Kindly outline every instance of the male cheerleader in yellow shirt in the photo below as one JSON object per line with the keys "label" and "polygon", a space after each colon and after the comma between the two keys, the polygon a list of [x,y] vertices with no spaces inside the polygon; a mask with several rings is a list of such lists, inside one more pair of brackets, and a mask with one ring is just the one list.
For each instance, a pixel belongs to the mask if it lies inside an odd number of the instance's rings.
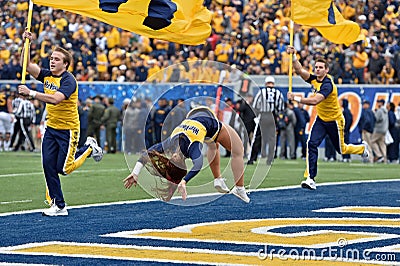
{"label": "male cheerleader in yellow shirt", "polygon": [[358,154],[368,158],[368,150],[366,142],[359,145],[345,144],[344,139],[344,132],[345,122],[338,99],[338,91],[336,86],[333,81],[332,77],[328,75],[329,69],[328,65],[325,59],[321,58],[316,59],[314,68],[315,74],[311,74],[302,67],[301,63],[297,60],[296,51],[293,46],[288,46],[287,52],[293,55],[293,66],[296,73],[302,77],[302,79],[311,84],[315,90],[313,95],[306,97],[296,96],[289,91],[287,95],[288,100],[294,100],[303,104],[316,106],[317,116],[311,130],[307,143],[306,169],[304,175],[307,179],[301,183],[301,187],[313,190],[317,189],[316,188],[315,178],[317,173],[318,147],[324,139],[327,134],[334,145],[337,152],[341,154]]}
{"label": "male cheerleader in yellow shirt", "polygon": [[[68,215],[68,213],[63,196],[59,174],[66,175],[70,173],[81,166],[87,157],[91,156],[96,161],[101,161],[103,154],[102,150],[98,145],[94,138],[88,137],[87,141],[81,149],[77,150],[77,146],[79,141],[79,131],[80,125],[77,106],[78,96],[78,85],[76,80],[72,74],[67,70],[72,60],[72,55],[67,51],[60,47],[56,47],[50,57],[50,69],[42,69],[36,64],[31,62],[29,57],[30,51],[28,51],[27,70],[34,78],[44,83],[44,93],[31,90],[26,85],[18,85],[19,94],[30,96],[46,103],[47,114],[46,121],[46,128],[42,144],[42,163],[44,171],[48,193],[46,197],[51,206],[41,214],[45,216],[63,216]],[[23,35],[24,41],[27,37],[32,42],[32,36],[31,32],[25,31]],[[22,65],[23,58],[20,60]]]}

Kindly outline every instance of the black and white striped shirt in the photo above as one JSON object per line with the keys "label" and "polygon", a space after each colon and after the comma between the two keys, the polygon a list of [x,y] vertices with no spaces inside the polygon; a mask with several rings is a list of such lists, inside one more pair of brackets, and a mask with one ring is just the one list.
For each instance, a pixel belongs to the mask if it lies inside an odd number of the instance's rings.
{"label": "black and white striped shirt", "polygon": [[33,118],[35,115],[35,108],[34,106],[29,100],[25,99],[26,100],[22,99],[21,100],[18,107],[18,108],[15,113],[15,116],[21,118],[28,118],[33,119]]}
{"label": "black and white striped shirt", "polygon": [[257,112],[262,113],[270,112],[274,112],[276,113],[284,110],[284,99],[282,94],[278,89],[274,88],[266,87],[262,87],[259,91],[254,98],[253,107]]}
{"label": "black and white striped shirt", "polygon": [[12,105],[13,113],[16,117],[20,117],[17,114],[17,112],[21,103],[23,100],[22,98],[18,97],[12,100]]}

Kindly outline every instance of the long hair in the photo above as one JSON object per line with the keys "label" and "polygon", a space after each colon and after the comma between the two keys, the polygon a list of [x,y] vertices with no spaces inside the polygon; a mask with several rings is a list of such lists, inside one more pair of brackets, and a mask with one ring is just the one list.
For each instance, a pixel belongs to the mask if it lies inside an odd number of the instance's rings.
{"label": "long hair", "polygon": [[173,195],[176,190],[179,183],[181,182],[182,178],[186,176],[187,172],[186,166],[184,162],[173,162],[165,156],[165,155],[154,150],[152,150],[147,152],[146,156],[148,160],[145,165],[146,168],[151,174],[160,178],[153,190],[160,199],[164,201],[169,201]]}

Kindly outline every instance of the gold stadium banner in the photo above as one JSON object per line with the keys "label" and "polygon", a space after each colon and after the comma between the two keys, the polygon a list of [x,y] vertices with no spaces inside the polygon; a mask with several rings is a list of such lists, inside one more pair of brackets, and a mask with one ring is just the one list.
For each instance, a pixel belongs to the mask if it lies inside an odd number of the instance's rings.
{"label": "gold stadium banner", "polygon": [[211,32],[211,12],[203,6],[203,0],[101,0],[33,0],[34,4],[47,6],[93,18],[106,23],[147,37],[160,39],[183,44],[194,45],[203,44]]}
{"label": "gold stadium banner", "polygon": [[332,1],[333,0],[291,0],[292,8],[292,17],[293,21],[299,24],[316,28],[322,35],[324,37],[333,43],[349,45],[360,40],[365,39],[360,35],[361,31],[360,26],[356,23],[352,21],[344,19],[340,12]]}

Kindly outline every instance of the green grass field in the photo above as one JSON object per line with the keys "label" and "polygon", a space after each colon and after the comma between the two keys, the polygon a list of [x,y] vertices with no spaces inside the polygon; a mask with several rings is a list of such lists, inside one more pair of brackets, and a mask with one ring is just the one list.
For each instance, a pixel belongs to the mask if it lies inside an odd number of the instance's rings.
{"label": "green grass field", "polygon": [[[82,167],[68,176],[61,176],[63,190],[66,201],[70,206],[97,203],[112,202],[149,198],[153,197],[138,187],[128,190],[124,189],[122,181],[129,173],[127,164],[124,155],[120,154],[106,154],[100,163],[95,163],[92,159],[88,159]],[[45,208],[44,202],[45,184],[41,164],[41,158],[39,153],[18,152],[1,152],[0,157],[0,213],[41,208]],[[395,179],[400,178],[400,165],[375,165],[363,164],[354,160],[352,163],[333,163],[319,162],[318,183],[360,180],[389,179]],[[259,165],[247,166],[245,170],[245,180],[247,184],[255,171],[258,178],[262,180],[268,172],[268,174],[260,186],[261,188],[297,185],[301,182],[305,164],[304,160],[275,160],[269,172],[264,160]],[[190,196],[194,191],[212,193],[216,191],[212,188],[212,176],[209,168],[205,168],[188,185],[195,187],[201,184],[208,184],[207,188],[188,190]],[[227,180],[228,185],[233,185],[232,173],[228,170],[222,174]],[[221,162],[222,169],[228,164],[229,159],[222,157]],[[131,165],[136,161],[134,156],[129,159]],[[147,174],[143,174],[140,179],[145,179]]]}

